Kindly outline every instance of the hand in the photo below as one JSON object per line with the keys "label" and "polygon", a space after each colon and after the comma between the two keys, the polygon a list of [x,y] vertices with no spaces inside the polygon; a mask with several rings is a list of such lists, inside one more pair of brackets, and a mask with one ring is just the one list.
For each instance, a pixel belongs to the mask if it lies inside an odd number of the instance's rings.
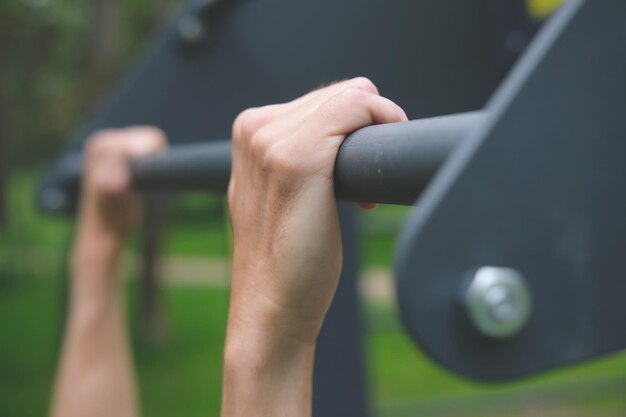
{"label": "hand", "polygon": [[119,275],[117,270],[120,254],[127,237],[137,225],[141,216],[141,210],[138,197],[132,189],[130,167],[130,160],[161,151],[167,145],[164,135],[159,129],[148,127],[133,127],[133,128],[105,130],[95,134],[87,141],[84,159],[84,171],[77,229],[71,261],[74,280],[72,290],[72,305],[85,305],[108,304],[111,295],[115,293]]}
{"label": "hand", "polygon": [[244,333],[249,330],[295,340],[308,345],[314,344],[336,288],[342,265],[342,246],[333,183],[333,169],[338,150],[346,135],[366,125],[405,121],[406,116],[402,109],[389,100],[380,96],[375,86],[366,78],[357,78],[318,90],[289,103],[247,110],[236,119],[233,128],[233,169],[228,192],[228,198],[234,233],[233,276],[229,333]]}
{"label": "hand", "polygon": [[154,128],[140,127],[125,129],[104,131],[94,135],[87,144],[77,233],[72,259],[72,273],[68,314],[62,352],[50,415],[67,417],[80,416],[139,416],[139,405],[128,339],[128,331],[118,269],[119,255],[127,236],[137,224],[140,216],[140,208],[136,196],[132,190],[129,166],[130,160],[159,151],[165,147],[165,139],[160,131]]}
{"label": "hand", "polygon": [[103,242],[115,249],[119,249],[129,234],[138,224],[141,213],[138,197],[131,188],[131,177],[129,165],[131,160],[161,151],[166,147],[166,138],[160,130],[150,127],[133,127],[133,128],[105,130],[95,134],[87,141],[85,155],[85,172],[83,178],[80,206],[78,242],[87,244],[91,241]]}
{"label": "hand", "polygon": [[398,106],[379,95],[375,86],[367,79],[357,78],[316,91],[289,103],[248,110],[239,116],[233,125],[233,168],[228,193],[228,200],[234,232],[233,277],[225,354],[222,417],[281,415],[306,417],[311,415],[311,392],[315,342],[336,288],[342,265],[342,246],[333,183],[334,164],[339,147],[347,134],[370,124],[405,121],[407,117]]}

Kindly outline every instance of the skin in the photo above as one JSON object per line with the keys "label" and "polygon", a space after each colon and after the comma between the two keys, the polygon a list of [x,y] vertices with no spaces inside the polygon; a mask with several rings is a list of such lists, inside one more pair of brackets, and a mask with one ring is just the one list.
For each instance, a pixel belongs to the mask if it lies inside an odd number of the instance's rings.
{"label": "skin", "polygon": [[[312,371],[316,340],[337,286],[342,264],[341,238],[333,185],[333,167],[339,147],[346,135],[362,127],[373,124],[406,121],[406,115],[397,105],[379,95],[375,86],[368,79],[358,78],[317,90],[289,103],[247,110],[238,117],[233,126],[233,168],[228,194],[234,237],[233,276],[224,365],[222,417],[288,416],[302,417],[311,416]],[[89,141],[77,232],[71,258],[71,292],[68,319],[51,411],[53,417],[104,416],[132,417],[140,414],[129,344],[118,270],[120,254],[125,241],[139,221],[141,211],[137,197],[131,190],[129,160],[164,150],[166,140],[160,131],[149,127],[100,132]]]}
{"label": "skin", "polygon": [[323,321],[336,289],[342,265],[341,237],[333,185],[333,167],[339,147],[346,135],[366,125],[405,121],[407,116],[396,104],[380,96],[375,86],[368,79],[358,78],[320,89],[289,103],[247,110],[236,119],[233,128],[233,170],[228,192],[228,200],[234,232],[233,277],[225,356],[222,417],[281,416],[310,416],[313,361],[316,341]]}
{"label": "skin", "polygon": [[129,160],[161,151],[167,146],[164,136],[158,129],[140,127],[127,129],[103,131],[91,138],[86,149],[86,173],[83,179],[78,225],[71,257],[70,301],[60,363],[57,375],[50,414],[55,417],[102,416],[134,417],[139,415],[137,392],[128,339],[128,332],[118,269],[120,254],[127,237],[140,221],[141,210],[138,198],[131,190]]}

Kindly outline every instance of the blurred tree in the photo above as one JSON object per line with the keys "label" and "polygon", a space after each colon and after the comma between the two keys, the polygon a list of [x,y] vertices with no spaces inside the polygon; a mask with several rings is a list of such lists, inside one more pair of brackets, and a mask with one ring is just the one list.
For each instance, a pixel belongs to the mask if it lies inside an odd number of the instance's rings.
{"label": "blurred tree", "polygon": [[5,0],[0,15],[0,25],[4,41],[1,53],[6,59],[2,68],[0,89],[3,102],[4,118],[11,123],[10,153],[12,157],[10,162],[13,167],[39,162],[53,150],[75,122],[77,116],[83,115],[79,101],[81,90],[78,86],[80,61],[80,51],[84,49],[84,41],[87,25],[84,19],[84,7],[73,2],[55,2],[54,7],[43,0]]}
{"label": "blurred tree", "polygon": [[85,63],[86,71],[90,76],[88,96],[88,101],[94,101],[101,93],[99,86],[109,85],[118,65],[122,59],[122,55],[125,35],[128,22],[126,10],[121,2],[106,0],[91,0],[88,15],[90,27]]}
{"label": "blurred tree", "polygon": [[[87,2],[71,0],[0,0],[0,227],[7,221],[6,186],[9,170],[36,167],[57,153],[79,123],[86,118],[114,81],[170,13],[183,0],[94,0]],[[154,262],[158,242],[146,248],[142,279],[146,290],[142,297],[146,306],[143,323],[149,334],[156,334],[152,327],[157,323],[156,280]]]}
{"label": "blurred tree", "polygon": [[3,122],[9,120],[11,127],[11,165],[17,168],[41,164],[57,152],[80,121],[84,120],[114,81],[150,38],[154,30],[181,0],[93,0],[89,2],[70,0],[0,0],[0,96]]}

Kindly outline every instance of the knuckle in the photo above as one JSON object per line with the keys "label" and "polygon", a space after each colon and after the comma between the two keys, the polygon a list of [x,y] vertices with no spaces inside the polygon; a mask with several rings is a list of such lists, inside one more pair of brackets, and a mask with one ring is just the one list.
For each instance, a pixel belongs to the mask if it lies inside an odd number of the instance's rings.
{"label": "knuckle", "polygon": [[375,94],[378,94],[378,90],[376,86],[369,78],[365,77],[358,77],[351,80],[351,84],[362,90]]}
{"label": "knuckle", "polygon": [[241,126],[243,123],[245,118],[249,116],[250,112],[251,112],[255,109],[253,108],[248,108],[238,114],[235,119],[233,123],[233,131],[237,132],[241,130]]}
{"label": "knuckle", "polygon": [[85,151],[88,157],[96,157],[110,152],[112,142],[115,138],[114,139],[115,133],[111,130],[105,130],[93,134],[87,139],[85,147]]}
{"label": "knuckle", "polygon": [[263,158],[263,169],[269,172],[283,176],[286,178],[290,178],[298,174],[300,165],[296,160],[292,151],[289,147],[282,143],[276,143],[267,149]]}
{"label": "knuckle", "polygon": [[250,148],[253,154],[259,156],[263,156],[267,151],[271,144],[273,138],[268,128],[261,128],[255,132],[249,141]]}
{"label": "knuckle", "polygon": [[128,129],[124,132],[127,136],[127,140],[120,142],[120,147],[128,150],[139,147],[141,149],[140,153],[148,153],[162,149],[167,145],[167,139],[165,133],[160,128],[152,126],[137,126]]}
{"label": "knuckle", "polygon": [[146,129],[146,139],[148,143],[148,151],[153,151],[160,150],[166,147],[168,142],[167,141],[166,133],[159,128],[155,127],[151,127]]}
{"label": "knuckle", "polygon": [[328,99],[320,108],[323,112],[331,114],[340,111],[353,108],[363,103],[369,94],[359,88],[354,86],[350,86]]}
{"label": "knuckle", "polygon": [[145,136],[146,137],[155,144],[162,144],[166,143],[166,136],[165,132],[161,129],[155,126],[142,126],[141,129]]}
{"label": "knuckle", "polygon": [[237,118],[234,124],[234,129],[233,136],[242,141],[252,138],[259,129],[266,123],[268,116],[267,111],[262,108],[250,108],[241,113]]}
{"label": "knuckle", "polygon": [[360,102],[369,95],[360,88],[353,86],[347,88],[337,95],[337,99],[341,102],[344,102],[348,104],[355,104]]}
{"label": "knuckle", "polygon": [[233,142],[237,143],[242,141],[242,128],[245,122],[245,120],[254,109],[249,108],[239,113],[232,125],[232,138]]}

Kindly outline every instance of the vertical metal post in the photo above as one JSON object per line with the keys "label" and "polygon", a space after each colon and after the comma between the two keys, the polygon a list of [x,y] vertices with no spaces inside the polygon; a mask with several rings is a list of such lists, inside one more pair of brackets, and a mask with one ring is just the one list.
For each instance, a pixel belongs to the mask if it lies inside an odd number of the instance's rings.
{"label": "vertical metal post", "polygon": [[0,230],[5,229],[8,223],[8,196],[9,158],[8,158],[10,143],[9,145],[10,136],[7,117],[3,114],[2,103],[0,103]]}
{"label": "vertical metal post", "polygon": [[314,374],[313,409],[313,417],[364,417],[368,415],[366,388],[366,379],[362,331],[363,326],[357,291],[357,280],[359,273],[358,238],[358,227],[354,204],[342,203],[339,206],[343,243],[343,271],[334,301],[327,316],[318,341]]}
{"label": "vertical metal post", "polygon": [[139,277],[140,283],[140,327],[147,340],[153,344],[157,344],[164,339],[164,330],[159,303],[159,291],[158,260],[165,210],[165,205],[161,199],[153,195],[144,196],[144,216],[142,230],[141,253]]}

